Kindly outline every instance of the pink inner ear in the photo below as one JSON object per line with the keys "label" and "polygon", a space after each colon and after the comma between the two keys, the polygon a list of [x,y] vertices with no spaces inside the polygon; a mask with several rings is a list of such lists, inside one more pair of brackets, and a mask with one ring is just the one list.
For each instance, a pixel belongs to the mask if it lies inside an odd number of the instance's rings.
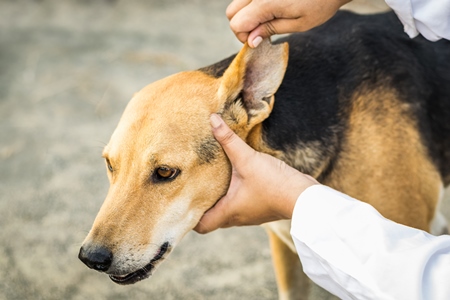
{"label": "pink inner ear", "polygon": [[266,39],[255,49],[248,48],[244,61],[245,61],[245,72],[243,89],[242,93],[244,98],[243,100],[247,109],[257,109],[264,107],[262,101],[267,101],[274,94],[281,84],[287,66],[288,54],[288,47],[287,43],[275,45],[271,44],[269,39]]}
{"label": "pink inner ear", "polygon": [[267,106],[262,102],[267,102],[274,94],[281,84],[287,66],[288,54],[288,43],[272,45],[269,39],[265,39],[257,48],[252,49],[246,44],[241,50],[224,73],[220,87],[218,92],[219,98],[226,102],[235,100],[241,92],[243,96],[243,104],[247,111],[253,110],[252,114]]}

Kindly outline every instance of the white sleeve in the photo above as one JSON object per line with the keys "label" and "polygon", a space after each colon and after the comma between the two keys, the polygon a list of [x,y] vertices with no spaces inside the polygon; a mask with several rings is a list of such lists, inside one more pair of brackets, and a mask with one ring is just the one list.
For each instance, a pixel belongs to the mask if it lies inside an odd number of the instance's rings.
{"label": "white sleeve", "polygon": [[315,185],[305,190],[299,197],[295,206],[292,219],[291,233],[305,273],[316,283],[342,299],[376,299],[411,300],[420,299],[450,300],[450,236],[432,236],[425,232],[390,221],[381,216],[373,207],[323,185]]}
{"label": "white sleeve", "polygon": [[427,39],[431,41],[436,41],[442,38],[450,40],[450,0],[385,0],[388,6],[392,8],[403,24],[405,32],[412,38],[416,36],[420,33]]}

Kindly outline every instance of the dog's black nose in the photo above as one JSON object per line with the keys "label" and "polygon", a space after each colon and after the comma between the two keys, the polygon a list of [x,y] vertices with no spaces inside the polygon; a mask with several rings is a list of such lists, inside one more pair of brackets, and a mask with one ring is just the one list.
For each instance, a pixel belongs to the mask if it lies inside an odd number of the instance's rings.
{"label": "dog's black nose", "polygon": [[107,271],[111,265],[113,256],[111,252],[107,248],[101,247],[88,247],[82,246],[78,256],[80,260],[90,268],[103,272]]}

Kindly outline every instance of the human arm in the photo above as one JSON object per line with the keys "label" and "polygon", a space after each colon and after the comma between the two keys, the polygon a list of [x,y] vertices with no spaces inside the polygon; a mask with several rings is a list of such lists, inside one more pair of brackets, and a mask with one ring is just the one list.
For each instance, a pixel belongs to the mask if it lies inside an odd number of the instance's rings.
{"label": "human arm", "polygon": [[428,299],[439,300],[450,299],[450,285],[448,281],[450,277],[450,235],[436,237],[416,229],[398,224],[383,218],[373,207],[325,186],[314,186],[307,189],[299,196],[294,209],[292,220],[291,233],[305,272],[316,283],[342,299],[389,299],[402,300]]}
{"label": "human arm", "polygon": [[256,47],[263,39],[275,34],[279,34],[305,31],[322,24],[332,17],[341,6],[352,0],[288,0],[278,1],[256,0],[234,0],[227,8],[226,14],[230,22],[230,27],[240,41],[245,42],[247,41],[250,47]]}
{"label": "human arm", "polygon": [[388,5],[393,9],[402,23],[403,23],[405,32],[412,38],[416,36],[420,33],[428,40],[435,41],[442,38],[450,40],[450,1],[446,0],[385,0]]}

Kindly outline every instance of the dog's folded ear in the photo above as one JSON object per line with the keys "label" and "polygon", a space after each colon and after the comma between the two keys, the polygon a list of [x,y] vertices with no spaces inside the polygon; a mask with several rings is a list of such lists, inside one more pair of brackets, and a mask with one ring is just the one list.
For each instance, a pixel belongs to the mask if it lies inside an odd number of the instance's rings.
{"label": "dog's folded ear", "polygon": [[268,117],[272,109],[274,100],[273,96],[281,84],[287,66],[288,56],[288,43],[272,45],[269,39],[265,39],[257,48],[251,48],[246,44],[234,59],[221,78],[221,82],[218,94],[220,101],[225,104],[223,113],[224,117],[239,123],[245,119],[247,124],[252,123],[254,125],[261,122]]}

